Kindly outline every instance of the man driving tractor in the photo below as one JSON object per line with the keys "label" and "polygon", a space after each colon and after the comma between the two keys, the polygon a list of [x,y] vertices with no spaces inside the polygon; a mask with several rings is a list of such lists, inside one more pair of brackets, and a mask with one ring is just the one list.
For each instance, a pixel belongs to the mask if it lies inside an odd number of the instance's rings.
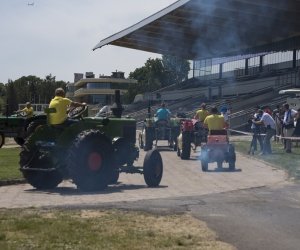
{"label": "man driving tractor", "polygon": [[195,115],[194,118],[195,119],[199,120],[202,124],[203,123],[205,119],[209,114],[208,110],[206,108],[206,104],[204,103],[201,104],[201,109],[197,110]]}
{"label": "man driving tractor", "polygon": [[212,107],[211,110],[211,115],[209,115],[205,118],[204,123],[204,127],[208,128],[209,132],[209,134],[222,134],[224,133],[224,129],[228,128],[228,125],[223,116],[218,114],[218,110],[217,107]]}
{"label": "man driving tractor", "polygon": [[20,113],[24,113],[26,118],[30,118],[33,117],[34,113],[33,109],[30,102],[26,102],[26,107],[22,109],[15,112],[15,113],[20,114]]}
{"label": "man driving tractor", "polygon": [[157,122],[162,121],[162,120],[165,121],[169,121],[171,114],[171,112],[166,107],[165,103],[164,102],[161,104],[161,108],[158,109],[155,115],[157,118]]}
{"label": "man driving tractor", "polygon": [[65,98],[65,91],[61,88],[57,88],[55,91],[55,96],[51,101],[49,105],[49,108],[55,108],[56,112],[52,113],[50,113],[49,121],[51,125],[57,125],[66,123],[66,126],[69,120],[68,121],[67,111],[69,107],[85,107],[87,103],[83,103],[75,102],[67,98]]}

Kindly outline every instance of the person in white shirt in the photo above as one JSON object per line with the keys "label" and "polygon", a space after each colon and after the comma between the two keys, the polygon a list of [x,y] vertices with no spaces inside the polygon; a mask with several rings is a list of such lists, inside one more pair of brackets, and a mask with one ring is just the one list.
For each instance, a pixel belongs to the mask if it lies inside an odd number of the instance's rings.
{"label": "person in white shirt", "polygon": [[[292,137],[294,130],[294,119],[297,114],[297,111],[289,108],[289,104],[285,103],[283,106],[285,113],[284,112],[283,127],[284,137]],[[285,139],[285,148],[287,153],[291,153],[292,144],[291,139]]]}
{"label": "person in white shirt", "polygon": [[273,153],[272,152],[271,143],[270,141],[273,136],[276,132],[276,125],[274,120],[272,116],[269,114],[265,112],[262,111],[264,110],[259,110],[258,113],[261,117],[262,118],[258,121],[253,120],[252,122],[256,124],[261,124],[265,126],[266,128],[266,134],[263,141],[263,150],[261,154],[264,155]]}

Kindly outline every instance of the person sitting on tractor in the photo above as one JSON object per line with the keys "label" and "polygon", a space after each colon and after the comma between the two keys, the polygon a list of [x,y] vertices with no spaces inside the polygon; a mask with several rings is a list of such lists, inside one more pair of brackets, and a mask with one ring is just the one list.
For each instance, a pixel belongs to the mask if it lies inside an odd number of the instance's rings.
{"label": "person sitting on tractor", "polygon": [[61,88],[57,88],[55,91],[55,96],[51,101],[49,105],[49,108],[55,108],[56,112],[52,113],[49,114],[49,123],[52,125],[66,124],[67,125],[74,122],[74,121],[66,119],[68,118],[67,111],[69,106],[70,107],[85,107],[87,103],[84,103],[74,102],[67,98],[65,98],[65,91]]}
{"label": "person sitting on tractor", "polygon": [[158,109],[155,115],[156,119],[157,117],[156,123],[166,123],[168,124],[170,119],[171,113],[169,110],[169,109],[166,108],[165,103],[162,103],[161,106],[162,107]]}
{"label": "person sitting on tractor", "polygon": [[224,117],[218,113],[218,111],[217,107],[212,107],[211,110],[211,115],[209,115],[205,118],[204,123],[204,127],[208,128],[209,132],[210,135],[217,134],[226,134],[226,130],[224,129],[228,128],[228,124],[225,121]]}
{"label": "person sitting on tractor", "polygon": [[206,108],[206,104],[204,103],[201,104],[201,110],[200,108],[197,112],[196,110],[196,115],[195,113],[194,119],[196,119],[200,121],[200,123],[203,123],[205,119],[209,114],[209,112]]}
{"label": "person sitting on tractor", "polygon": [[34,113],[33,109],[30,102],[26,102],[26,107],[20,110],[17,110],[16,113],[19,114],[23,114],[25,115],[21,115],[27,118],[29,118],[33,117]]}

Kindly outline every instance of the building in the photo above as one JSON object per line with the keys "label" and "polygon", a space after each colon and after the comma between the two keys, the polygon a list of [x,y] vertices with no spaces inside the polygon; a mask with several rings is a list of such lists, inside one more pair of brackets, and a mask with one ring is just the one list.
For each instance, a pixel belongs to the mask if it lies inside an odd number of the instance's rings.
{"label": "building", "polygon": [[96,105],[100,107],[106,105],[111,105],[114,101],[114,94],[116,89],[120,89],[121,97],[127,92],[128,88],[131,84],[137,83],[137,81],[132,79],[125,79],[124,72],[116,71],[110,76],[99,75],[99,78],[95,78],[95,74],[92,72],[86,72],[85,76],[81,73],[74,73],[74,83],[69,83],[67,86],[67,91],[66,96],[78,102],[85,102],[89,105]]}

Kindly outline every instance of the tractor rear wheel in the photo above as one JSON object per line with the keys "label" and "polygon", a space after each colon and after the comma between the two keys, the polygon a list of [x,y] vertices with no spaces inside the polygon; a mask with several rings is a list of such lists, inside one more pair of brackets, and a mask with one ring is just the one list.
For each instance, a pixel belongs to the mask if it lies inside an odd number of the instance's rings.
{"label": "tractor rear wheel", "polygon": [[144,179],[146,183],[149,187],[156,187],[159,185],[162,178],[163,172],[163,164],[161,156],[158,150],[150,150],[152,151],[148,151],[144,159],[143,167],[144,175]]}
{"label": "tractor rear wheel", "polygon": [[22,146],[24,144],[25,140],[21,137],[14,137],[14,141],[19,145]]}
{"label": "tractor rear wheel", "polygon": [[201,163],[202,171],[205,172],[208,170],[208,162],[205,160],[201,160]]}
{"label": "tractor rear wheel", "polygon": [[26,130],[26,137],[30,136],[33,133],[41,126],[47,123],[43,120],[38,120],[30,122]]}
{"label": "tractor rear wheel", "polygon": [[0,132],[0,148],[4,145],[5,141],[5,139],[4,134]]}
{"label": "tractor rear wheel", "polygon": [[[62,182],[63,178],[60,172],[56,170],[48,171],[48,169],[54,168],[51,159],[44,154],[39,151],[35,145],[31,142],[30,144],[28,140],[24,143],[20,155],[20,164],[22,173],[24,177],[28,182],[31,185],[37,189],[51,189],[56,188],[58,184]],[[43,169],[45,170],[34,170],[35,168]],[[29,168],[33,170],[30,170],[25,168]]]}
{"label": "tractor rear wheel", "polygon": [[235,170],[235,166],[236,158],[235,150],[234,146],[230,144],[229,147],[228,157],[229,169],[231,170]]}
{"label": "tractor rear wheel", "polygon": [[190,132],[182,132],[182,146],[181,155],[181,159],[188,159],[190,158],[191,148],[191,136]]}
{"label": "tractor rear wheel", "polygon": [[149,129],[145,129],[144,131],[145,135],[144,147],[144,151],[147,151],[152,149],[153,145],[153,137],[151,131]]}
{"label": "tractor rear wheel", "polygon": [[67,163],[67,167],[69,171],[70,176],[79,189],[86,191],[90,191],[101,190],[105,189],[110,182],[113,177],[114,170],[112,162],[113,154],[113,148],[110,139],[97,130],[88,130],[80,133],[75,140],[73,144],[69,150]]}

